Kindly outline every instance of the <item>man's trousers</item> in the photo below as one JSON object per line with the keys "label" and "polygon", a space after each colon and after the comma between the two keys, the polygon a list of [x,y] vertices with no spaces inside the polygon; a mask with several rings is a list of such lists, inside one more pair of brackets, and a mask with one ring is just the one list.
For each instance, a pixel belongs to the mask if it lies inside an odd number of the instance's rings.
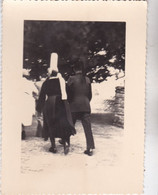
{"label": "man's trousers", "polygon": [[87,149],[93,149],[95,148],[93,136],[91,127],[90,114],[89,112],[72,112],[72,117],[74,125],[75,125],[77,119],[80,120],[81,120],[83,128],[84,128],[84,131],[86,139]]}

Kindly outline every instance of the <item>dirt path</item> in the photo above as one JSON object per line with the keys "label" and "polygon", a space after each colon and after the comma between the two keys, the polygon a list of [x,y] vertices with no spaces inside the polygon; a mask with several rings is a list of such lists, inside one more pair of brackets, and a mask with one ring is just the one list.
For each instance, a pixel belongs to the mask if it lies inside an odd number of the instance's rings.
{"label": "dirt path", "polygon": [[123,133],[123,129],[116,127],[111,125],[111,115],[107,114],[93,114],[91,118],[92,123],[92,127],[96,148],[94,152],[94,155],[90,157],[84,154],[83,153],[85,149],[86,145],[84,132],[81,123],[79,122],[76,123],[77,134],[71,137],[71,144],[70,151],[66,157],[63,153],[63,147],[58,143],[58,139],[56,139],[57,149],[58,152],[55,154],[53,154],[48,151],[50,146],[50,142],[49,140],[45,142],[42,138],[35,137],[37,123],[34,119],[31,129],[26,132],[27,136],[26,140],[22,141],[22,145],[21,152],[22,152],[21,159],[21,169],[22,173],[47,172],[52,172],[55,170],[67,169],[69,168],[73,169],[87,167],[91,169],[98,167],[107,166],[114,166],[118,164],[121,157],[122,147]]}

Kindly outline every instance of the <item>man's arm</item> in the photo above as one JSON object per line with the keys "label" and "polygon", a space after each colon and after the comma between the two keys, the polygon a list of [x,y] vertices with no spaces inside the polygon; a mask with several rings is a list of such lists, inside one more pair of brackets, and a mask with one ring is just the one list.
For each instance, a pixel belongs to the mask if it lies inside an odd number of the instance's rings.
{"label": "man's arm", "polygon": [[86,78],[86,79],[88,83],[89,87],[88,92],[88,98],[90,102],[92,98],[92,91],[90,79],[87,77]]}
{"label": "man's arm", "polygon": [[90,83],[89,92],[89,101],[91,101],[92,97],[92,92],[91,85]]}

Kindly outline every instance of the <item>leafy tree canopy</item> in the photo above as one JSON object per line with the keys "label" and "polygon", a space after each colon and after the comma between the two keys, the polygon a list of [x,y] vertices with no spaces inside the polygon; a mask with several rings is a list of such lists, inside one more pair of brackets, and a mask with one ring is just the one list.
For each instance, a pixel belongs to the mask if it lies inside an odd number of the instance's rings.
{"label": "leafy tree canopy", "polygon": [[25,21],[24,26],[24,52],[23,67],[27,69],[31,69],[30,73],[32,78],[36,78],[41,75],[46,74],[48,68],[50,63],[50,56],[52,52],[58,53],[59,59],[58,64],[60,72],[67,78],[68,76],[72,74],[72,68],[78,60],[82,61],[84,64],[84,68],[85,72],[92,82],[101,82],[105,80],[110,74],[108,67],[112,67],[125,71],[125,22],[90,22],[56,21]]}

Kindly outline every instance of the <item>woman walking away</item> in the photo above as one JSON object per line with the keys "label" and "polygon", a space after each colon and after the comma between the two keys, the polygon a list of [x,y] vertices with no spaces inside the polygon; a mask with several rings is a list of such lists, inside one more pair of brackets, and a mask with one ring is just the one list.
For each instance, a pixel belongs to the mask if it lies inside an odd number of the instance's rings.
{"label": "woman walking away", "polygon": [[40,93],[36,108],[37,112],[42,112],[43,110],[43,114],[45,122],[48,127],[48,128],[51,144],[49,151],[55,153],[57,152],[55,141],[55,138],[62,138],[62,139],[64,143],[64,152],[66,155],[69,151],[69,144],[70,136],[75,134],[76,132],[72,121],[71,114],[67,100],[66,101],[67,97],[65,87],[65,82],[61,75],[58,71],[53,69],[53,70],[49,69],[49,73],[50,75],[47,80],[43,83]]}

